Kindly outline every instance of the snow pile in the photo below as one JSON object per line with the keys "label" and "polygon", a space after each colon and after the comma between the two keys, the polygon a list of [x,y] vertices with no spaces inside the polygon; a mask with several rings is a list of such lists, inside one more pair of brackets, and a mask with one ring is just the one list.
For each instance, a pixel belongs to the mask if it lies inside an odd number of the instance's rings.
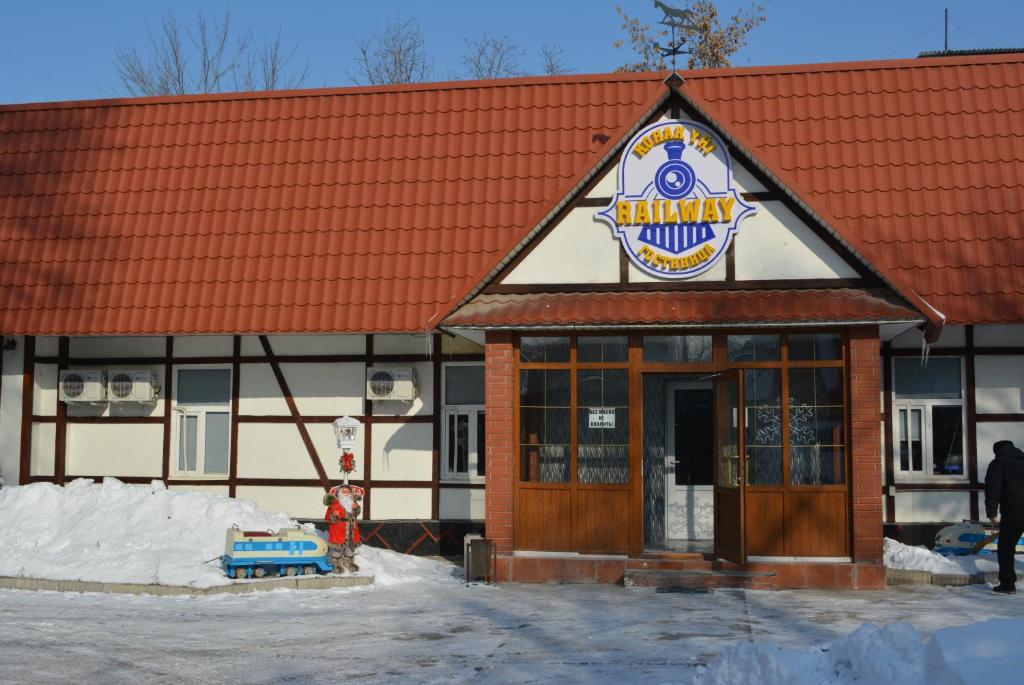
{"label": "snow pile", "polygon": [[[108,477],[100,485],[85,479],[74,480],[65,487],[44,483],[0,489],[0,576],[101,582],[182,585],[208,587],[231,582],[220,569],[219,560],[224,551],[226,530],[234,525],[246,530],[275,530],[299,525],[283,512],[271,513],[259,509],[252,501],[208,493],[169,490],[158,480],[147,486],[128,485]],[[376,584],[449,581],[453,566],[363,546],[356,553],[361,575],[376,575]]]}
{"label": "snow pile", "polygon": [[988,621],[936,631],[929,641],[910,624],[898,623],[883,627],[866,624],[851,634],[807,651],[792,650],[775,645],[745,642],[726,648],[719,657],[697,675],[695,682],[707,685],[779,683],[806,685],[853,683],[888,683],[899,685],[1014,682],[1018,678],[1020,637],[1024,632],[1024,619],[993,619]]}
{"label": "snow pile", "polygon": [[202,492],[170,491],[158,480],[147,486],[131,486],[109,477],[99,484],[81,478],[62,487],[45,482],[0,490],[0,572],[0,576],[11,576],[104,582],[149,583],[205,587],[228,582],[217,564],[203,562],[223,555],[226,531],[233,525],[252,530],[266,530],[295,525],[285,513],[268,513],[258,509],[254,503]]}
{"label": "snow pile", "polygon": [[961,565],[923,546],[909,546],[889,538],[884,538],[884,566],[894,569],[927,571],[938,574],[956,574],[961,575],[965,573]]}
{"label": "snow pile", "polygon": [[407,555],[365,545],[361,545],[356,552],[356,561],[360,568],[359,575],[372,575],[376,586],[390,586],[408,583],[461,583],[458,567],[426,558]]}

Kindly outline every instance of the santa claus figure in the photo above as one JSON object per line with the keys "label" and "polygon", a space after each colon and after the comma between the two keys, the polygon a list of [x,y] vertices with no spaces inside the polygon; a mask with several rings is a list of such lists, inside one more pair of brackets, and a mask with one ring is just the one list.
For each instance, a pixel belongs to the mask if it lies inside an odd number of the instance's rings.
{"label": "santa claus figure", "polygon": [[346,570],[352,572],[359,571],[354,561],[354,551],[356,546],[361,543],[361,537],[356,518],[360,512],[359,503],[351,487],[343,484],[324,497],[327,509],[324,518],[328,522],[329,548],[335,572],[341,573]]}

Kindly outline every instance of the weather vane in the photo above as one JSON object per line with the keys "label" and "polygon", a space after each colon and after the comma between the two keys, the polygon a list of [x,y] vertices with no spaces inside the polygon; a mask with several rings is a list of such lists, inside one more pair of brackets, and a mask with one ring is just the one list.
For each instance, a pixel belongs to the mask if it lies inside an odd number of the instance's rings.
{"label": "weather vane", "polygon": [[696,15],[691,9],[681,9],[675,8],[659,0],[654,0],[654,5],[664,13],[664,18],[659,23],[668,27],[671,31],[671,41],[667,47],[655,42],[654,47],[665,57],[671,57],[673,71],[676,71],[676,57],[681,54],[687,54],[691,51],[684,48],[687,31],[694,32],[698,29],[694,22]]}

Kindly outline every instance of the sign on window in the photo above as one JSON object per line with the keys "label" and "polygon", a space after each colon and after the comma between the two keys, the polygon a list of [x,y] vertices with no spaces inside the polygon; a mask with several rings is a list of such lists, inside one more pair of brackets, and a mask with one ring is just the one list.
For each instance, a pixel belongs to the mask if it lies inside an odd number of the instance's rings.
{"label": "sign on window", "polygon": [[615,408],[590,408],[589,413],[589,428],[594,429],[614,429],[616,425]]}

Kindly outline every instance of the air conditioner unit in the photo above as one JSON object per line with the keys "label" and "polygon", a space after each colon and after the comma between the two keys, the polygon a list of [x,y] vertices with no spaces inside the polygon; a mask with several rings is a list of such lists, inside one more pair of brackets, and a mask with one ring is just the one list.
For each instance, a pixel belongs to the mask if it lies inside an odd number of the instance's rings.
{"label": "air conditioner unit", "polygon": [[66,402],[104,402],[106,398],[105,376],[103,370],[61,370],[59,377],[59,400]]}
{"label": "air conditioner unit", "polygon": [[148,370],[107,370],[107,399],[112,402],[155,402],[159,390],[159,386],[152,371]]}
{"label": "air conditioner unit", "polygon": [[370,400],[391,400],[410,401],[416,398],[418,394],[415,371],[410,367],[389,368],[371,367],[367,369],[366,382],[366,397]]}

